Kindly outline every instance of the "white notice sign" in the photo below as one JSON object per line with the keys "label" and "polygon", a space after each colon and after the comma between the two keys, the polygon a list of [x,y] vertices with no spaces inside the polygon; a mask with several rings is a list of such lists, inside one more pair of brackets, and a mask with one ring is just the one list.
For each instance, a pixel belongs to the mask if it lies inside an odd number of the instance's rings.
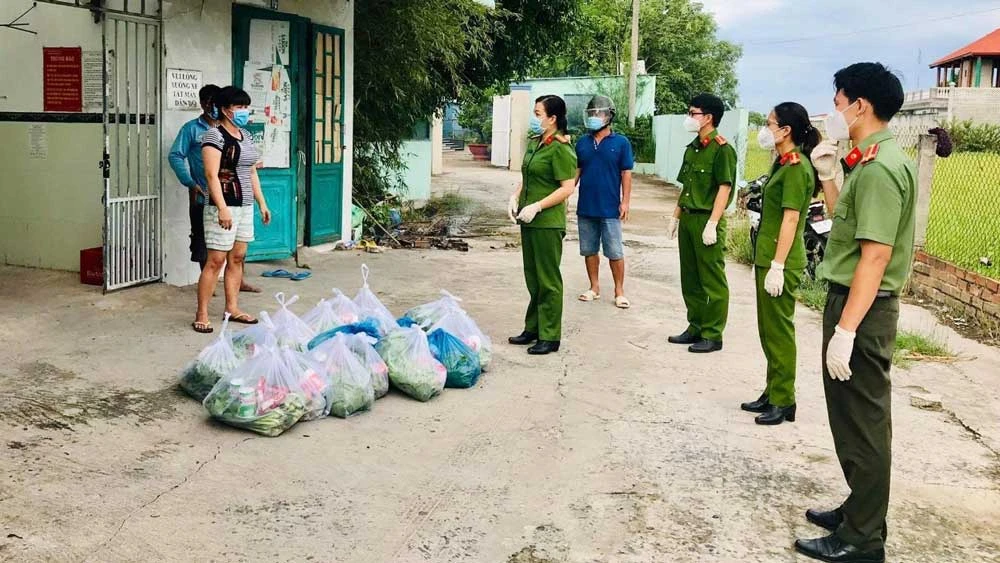
{"label": "white notice sign", "polygon": [[197,70],[167,69],[166,100],[166,109],[173,110],[200,110],[199,90],[202,86],[202,72]]}
{"label": "white notice sign", "polygon": [[30,159],[48,159],[48,149],[47,124],[31,124],[28,128],[28,151]]}
{"label": "white notice sign", "polygon": [[85,111],[103,111],[104,103],[102,92],[104,86],[103,75],[104,71],[103,67],[101,51],[82,51],[82,58],[83,84],[83,105]]}

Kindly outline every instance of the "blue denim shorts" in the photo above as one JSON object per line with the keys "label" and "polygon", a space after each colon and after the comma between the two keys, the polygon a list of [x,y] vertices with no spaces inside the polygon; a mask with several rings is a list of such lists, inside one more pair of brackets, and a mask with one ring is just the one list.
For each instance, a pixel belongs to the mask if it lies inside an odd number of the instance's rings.
{"label": "blue denim shorts", "polygon": [[620,260],[624,258],[622,227],[621,220],[617,218],[595,218],[579,216],[578,220],[580,249],[581,256],[596,256],[603,245],[603,254],[610,260]]}

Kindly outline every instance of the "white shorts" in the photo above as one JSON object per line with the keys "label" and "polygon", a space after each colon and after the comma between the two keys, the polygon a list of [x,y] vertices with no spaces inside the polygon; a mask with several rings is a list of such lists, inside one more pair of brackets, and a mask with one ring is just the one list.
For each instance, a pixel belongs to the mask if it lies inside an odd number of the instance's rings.
{"label": "white shorts", "polygon": [[204,211],[203,218],[206,246],[210,250],[229,252],[234,246],[235,242],[241,242],[248,243],[254,241],[254,205],[244,206],[229,206],[233,219],[233,224],[231,230],[225,230],[219,223],[219,212],[217,207],[213,205],[206,205]]}

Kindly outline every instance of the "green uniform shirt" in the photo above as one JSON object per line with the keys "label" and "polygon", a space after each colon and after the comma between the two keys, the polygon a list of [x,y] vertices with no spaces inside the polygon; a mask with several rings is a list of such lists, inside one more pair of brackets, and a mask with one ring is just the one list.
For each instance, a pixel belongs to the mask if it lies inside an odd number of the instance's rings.
{"label": "green uniform shirt", "polygon": [[790,250],[784,264],[787,270],[805,269],[807,262],[804,241],[802,235],[808,215],[808,210],[815,187],[815,178],[813,168],[808,158],[802,155],[801,150],[797,147],[777,161],[771,176],[763,189],[762,212],[756,246],[755,266],[769,268],[775,256],[785,209],[798,210],[800,214],[795,236]]}
{"label": "green uniform shirt", "polygon": [[[892,255],[879,288],[899,295],[902,290],[912,264],[915,224],[915,205],[917,186],[915,165],[900,147],[891,132],[883,130],[870,136],[860,143],[852,169],[848,171],[834,213],[833,224],[821,271],[822,277],[831,282],[850,287],[861,256],[861,241],[866,240],[892,246]],[[853,159],[849,154],[845,164]]]}
{"label": "green uniform shirt", "polygon": [[[522,189],[520,201],[520,207],[541,201],[559,188],[562,181],[575,178],[577,167],[577,159],[574,147],[550,137],[550,142],[538,143],[537,139],[530,139],[522,167]],[[530,223],[522,226],[532,228],[551,228],[566,229],[566,202],[544,210]]]}
{"label": "green uniform shirt", "polygon": [[[678,175],[678,181],[684,186],[679,201],[679,207],[687,209],[712,211],[721,184],[734,186],[736,182],[737,156],[735,149],[713,130],[704,140],[697,136],[689,145],[685,152],[683,164]],[[735,189],[731,190],[728,204],[732,202]]]}

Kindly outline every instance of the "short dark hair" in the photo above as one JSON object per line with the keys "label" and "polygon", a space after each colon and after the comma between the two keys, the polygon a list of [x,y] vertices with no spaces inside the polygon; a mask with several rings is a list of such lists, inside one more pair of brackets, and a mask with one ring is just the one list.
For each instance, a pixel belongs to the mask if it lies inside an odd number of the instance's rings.
{"label": "short dark hair", "polygon": [[216,106],[221,109],[236,106],[247,106],[251,104],[251,98],[247,92],[234,86],[228,86],[220,89],[220,90],[213,99]]}
{"label": "short dark hair", "polygon": [[703,112],[712,115],[713,126],[718,127],[720,124],[725,112],[725,105],[721,98],[711,94],[703,93],[696,96],[690,101],[689,106],[697,108]]}
{"label": "short dark hair", "polygon": [[536,99],[535,104],[541,103],[545,109],[546,115],[552,117],[556,117],[557,129],[563,133],[567,132],[568,125],[567,116],[567,108],[565,102],[561,97],[554,95],[545,95]]}
{"label": "short dark hair", "polygon": [[853,64],[836,72],[834,76],[834,84],[837,91],[842,91],[852,104],[859,98],[863,98],[872,104],[875,115],[881,120],[887,122],[893,118],[903,105],[904,101],[904,90],[898,77],[881,63],[863,62]]}
{"label": "short dark hair", "polygon": [[221,89],[220,87],[214,84],[209,84],[202,87],[199,91],[199,96],[201,104],[207,104],[214,101],[215,98]]}

